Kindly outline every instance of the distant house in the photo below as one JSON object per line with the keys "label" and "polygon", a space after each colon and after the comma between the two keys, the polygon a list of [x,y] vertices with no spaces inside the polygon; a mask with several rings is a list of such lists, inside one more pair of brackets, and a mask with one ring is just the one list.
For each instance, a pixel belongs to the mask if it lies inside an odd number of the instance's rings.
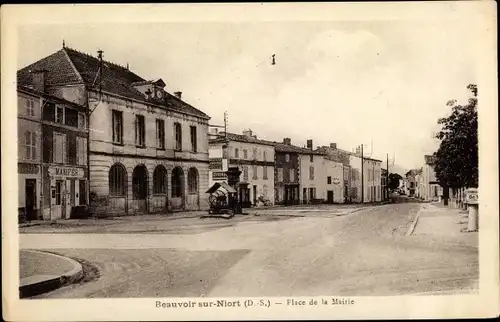
{"label": "distant house", "polygon": [[420,169],[412,169],[405,173],[406,189],[406,194],[410,197],[418,197],[418,182],[419,178],[418,174],[420,173]]}
{"label": "distant house", "polygon": [[[351,188],[353,177],[356,178],[356,174],[352,170],[350,164],[350,157],[352,153],[338,148],[336,143],[330,143],[330,146],[321,146],[316,149],[316,151],[324,154],[326,159],[330,161],[326,163],[330,165],[332,161],[335,164],[342,164],[342,177],[341,181],[342,189],[342,195],[343,201],[341,202],[347,203],[352,201],[357,198],[357,191]],[[335,200],[339,200],[338,191],[334,198]]]}
{"label": "distant house", "polygon": [[[284,138],[282,143],[275,143],[275,173],[274,177],[275,181],[275,204],[292,205],[299,204],[301,199],[300,196],[300,176],[305,174],[300,174],[301,162],[300,152],[301,152],[307,149],[298,147],[291,145],[291,138]],[[312,188],[309,192],[308,200],[316,197],[316,189]],[[312,173],[314,177],[314,169]]]}
{"label": "distant house", "polygon": [[434,168],[435,160],[435,156],[431,155],[425,155],[424,158],[425,163],[422,169],[422,185],[420,188],[420,192],[421,196],[424,200],[431,201],[438,201],[440,196],[442,195],[442,188],[437,180]]}
{"label": "distant house", "polygon": [[[220,132],[209,140],[209,158],[210,162],[209,171],[209,186],[211,186],[216,182],[227,182],[227,178],[225,174],[227,167],[236,166],[242,172],[240,176],[240,182],[246,184],[248,191],[245,195],[249,199],[242,202],[250,202],[252,206],[273,205],[275,200],[275,185],[274,187],[275,175],[274,171],[275,157],[274,142],[258,139],[251,130],[244,130],[242,135],[238,134]],[[224,160],[228,161],[227,165],[223,164]]]}
{"label": "distant house", "polygon": [[[308,138],[306,148],[297,148],[300,164],[299,172],[298,172],[300,188],[300,199],[302,204],[327,202],[334,203],[333,190],[331,189],[327,192],[328,172],[330,172],[330,177],[334,176],[325,161],[325,154],[317,151],[313,151],[313,140]],[[336,181],[341,173],[342,172],[335,174]]]}

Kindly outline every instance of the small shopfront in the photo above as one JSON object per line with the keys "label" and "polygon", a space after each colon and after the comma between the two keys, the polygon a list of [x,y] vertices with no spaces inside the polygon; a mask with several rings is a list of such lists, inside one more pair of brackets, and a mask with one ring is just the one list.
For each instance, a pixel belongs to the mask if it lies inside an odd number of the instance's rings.
{"label": "small shopfront", "polygon": [[[70,166],[49,166],[46,171],[48,184],[50,182],[50,209],[49,218],[43,218],[52,220],[57,219],[69,219],[73,207],[87,204],[88,182],[85,168]],[[47,213],[44,213],[44,217],[46,217]]]}
{"label": "small shopfront", "polygon": [[37,219],[39,212],[41,199],[40,174],[40,168],[38,164],[18,163],[18,192],[19,198],[18,202],[19,206],[19,212],[26,220],[33,220]]}

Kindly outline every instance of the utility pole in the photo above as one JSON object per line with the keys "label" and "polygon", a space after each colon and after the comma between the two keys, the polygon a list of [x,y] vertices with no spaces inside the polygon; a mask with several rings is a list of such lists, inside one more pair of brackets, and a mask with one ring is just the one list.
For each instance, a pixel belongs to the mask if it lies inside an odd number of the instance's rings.
{"label": "utility pole", "polygon": [[227,112],[228,111],[224,112],[224,136],[227,140],[227,125],[228,121]]}
{"label": "utility pole", "polygon": [[[91,110],[90,106],[89,93],[87,99],[86,117],[87,143],[87,148],[86,146],[87,154],[87,183],[86,200],[87,205],[91,206],[91,197],[90,193],[91,187],[90,183],[91,181],[90,156],[91,152],[90,149],[91,139],[90,122],[91,116],[102,100],[102,77],[103,59],[103,55],[104,51],[100,49],[96,52],[98,53],[99,65],[98,73],[97,74],[92,85],[92,90],[94,90],[95,83],[98,76],[99,80],[98,95],[98,99],[95,106]],[[94,220],[97,217],[93,216]],[[64,41],[63,44],[64,47]]]}
{"label": "utility pole", "polygon": [[361,203],[364,203],[364,167],[363,150],[363,144],[361,144]]}
{"label": "utility pole", "polygon": [[386,158],[387,175],[385,185],[386,195],[386,199],[388,199],[389,195],[389,185],[388,187],[389,179],[389,165],[388,152],[386,155],[387,160]]}

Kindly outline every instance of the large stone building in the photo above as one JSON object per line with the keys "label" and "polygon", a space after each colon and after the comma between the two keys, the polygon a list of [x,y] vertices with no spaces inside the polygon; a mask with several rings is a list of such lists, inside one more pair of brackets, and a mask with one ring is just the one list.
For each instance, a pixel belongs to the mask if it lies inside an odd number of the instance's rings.
{"label": "large stone building", "polygon": [[86,107],[89,112],[90,136],[89,140],[90,196],[96,212],[111,214],[135,214],[208,208],[208,197],[204,193],[208,188],[208,116],[182,100],[180,91],[170,95],[163,80],[146,80],[125,67],[103,60],[101,50],[96,57],[63,46],[60,50],[18,71],[18,83],[23,84],[32,81],[31,70],[41,68],[46,69],[45,80],[48,93]]}
{"label": "large stone building", "polygon": [[[231,133],[220,132],[217,136],[210,140],[209,154],[210,160],[209,186],[212,186],[215,182],[228,181],[225,173],[228,167],[238,167],[241,172],[240,178],[240,182],[246,185],[248,190],[246,194],[248,201],[253,206],[273,205],[275,200],[274,167],[275,159],[274,142],[259,139],[253,134],[251,130],[245,130],[242,135]],[[227,160],[227,166],[223,163]]]}
{"label": "large stone building", "polygon": [[46,71],[33,69],[30,74],[31,81],[18,87],[18,164],[19,206],[29,220],[38,219],[51,219],[70,218],[75,206],[88,205],[88,168],[87,147],[88,133],[86,107],[82,106],[51,95],[46,92],[45,81]]}

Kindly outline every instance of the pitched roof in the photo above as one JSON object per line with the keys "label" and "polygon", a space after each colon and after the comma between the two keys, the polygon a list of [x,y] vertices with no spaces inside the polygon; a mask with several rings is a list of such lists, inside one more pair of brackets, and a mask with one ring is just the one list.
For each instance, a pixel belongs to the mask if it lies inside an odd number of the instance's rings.
{"label": "pitched roof", "polygon": [[[324,146],[322,146],[315,150],[316,151],[324,151],[328,156],[328,152],[336,154],[340,153],[341,154],[356,157],[361,158],[361,155],[356,153],[336,148],[335,149],[330,147]],[[363,159],[377,162],[383,162],[380,160],[364,156]]]}
{"label": "pitched roof", "polygon": [[305,154],[325,155],[325,153],[304,148],[292,145],[285,144],[283,143],[275,143],[275,148],[276,152],[292,153]]}
{"label": "pitched roof", "polygon": [[276,151],[277,152],[292,153],[311,154],[324,155],[324,153],[307,149],[292,145],[288,145],[280,142],[258,139],[256,137],[245,135],[236,134],[227,132],[227,137],[224,137],[224,132],[220,132],[220,137],[213,139],[209,140],[209,143],[224,143],[226,139],[230,141],[233,141],[246,143],[266,145],[274,146]]}
{"label": "pitched roof", "polygon": [[42,92],[38,90],[27,86],[17,84],[17,89],[19,92],[23,92],[38,97],[42,97],[55,103],[68,105],[73,107],[81,109],[85,109],[86,107],[77,103],[69,101],[65,99],[46,93]]}
{"label": "pitched roof", "polygon": [[247,143],[266,145],[269,145],[274,146],[276,142],[269,141],[267,140],[257,139],[256,137],[231,133],[227,132],[225,136],[224,137],[224,132],[221,132],[219,137],[209,140],[209,143],[222,143],[226,140]]}
{"label": "pitched roof", "polygon": [[[98,79],[100,62],[98,58],[92,56],[66,47],[34,63],[19,70],[17,74],[18,83],[22,85],[28,85],[32,84],[32,79],[31,70],[42,68],[47,71],[45,81],[48,86],[56,85],[84,84],[90,87],[100,83]],[[149,82],[125,67],[109,62],[103,60],[103,65],[101,85],[103,91],[140,101],[146,103],[165,107],[180,113],[189,114],[209,119],[208,115],[197,109],[173,95],[166,92],[163,100],[149,99],[133,86],[141,83],[145,84]],[[162,79],[152,81],[160,84],[164,84]]]}

